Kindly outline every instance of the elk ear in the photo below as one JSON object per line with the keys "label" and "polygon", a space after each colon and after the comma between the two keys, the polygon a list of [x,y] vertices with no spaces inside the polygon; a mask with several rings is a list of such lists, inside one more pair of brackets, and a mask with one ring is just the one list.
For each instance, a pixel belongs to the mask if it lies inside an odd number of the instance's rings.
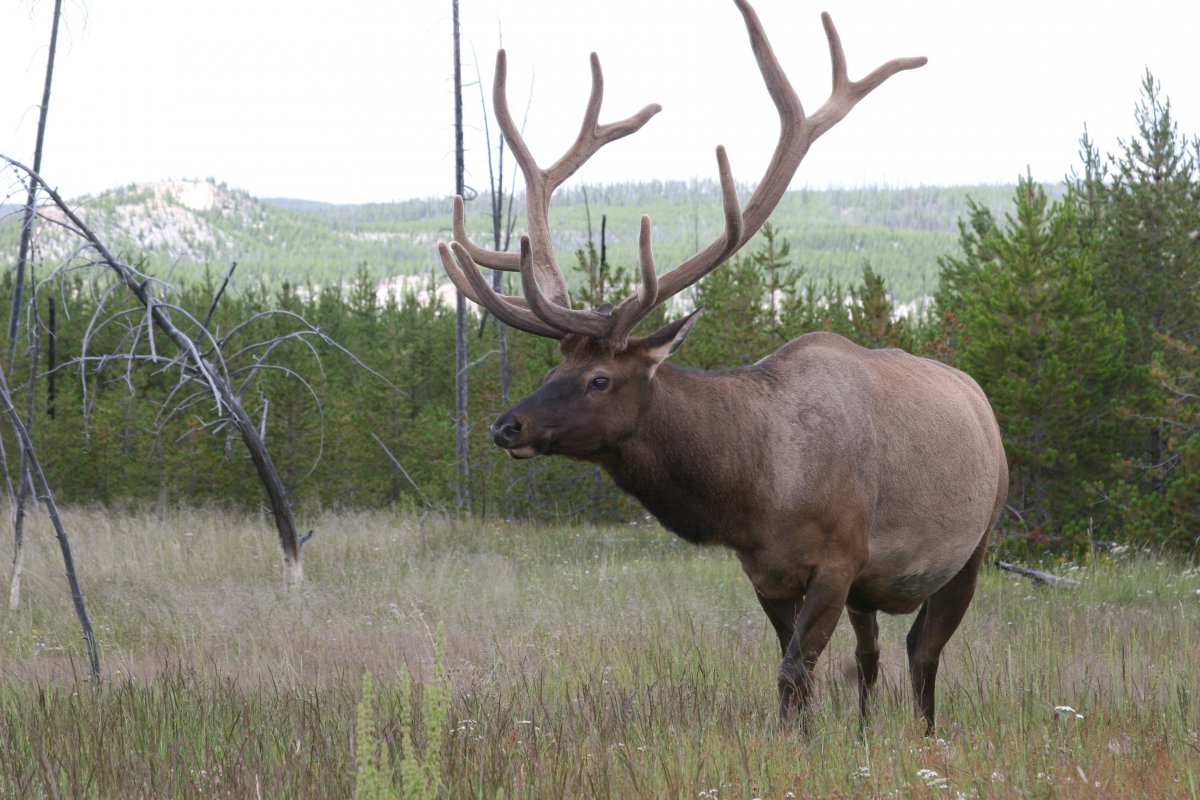
{"label": "elk ear", "polygon": [[698,308],[690,314],[659,329],[643,339],[641,343],[645,353],[652,360],[651,376],[659,364],[674,353],[682,344],[688,333],[698,318],[702,308]]}

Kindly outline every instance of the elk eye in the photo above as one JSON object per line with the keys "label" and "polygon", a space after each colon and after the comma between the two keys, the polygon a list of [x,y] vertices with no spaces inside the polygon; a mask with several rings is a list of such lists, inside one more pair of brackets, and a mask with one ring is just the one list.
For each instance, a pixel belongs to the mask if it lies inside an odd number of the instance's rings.
{"label": "elk eye", "polygon": [[599,375],[592,378],[589,384],[589,389],[594,390],[601,391],[605,389],[609,386],[610,380],[607,376]]}

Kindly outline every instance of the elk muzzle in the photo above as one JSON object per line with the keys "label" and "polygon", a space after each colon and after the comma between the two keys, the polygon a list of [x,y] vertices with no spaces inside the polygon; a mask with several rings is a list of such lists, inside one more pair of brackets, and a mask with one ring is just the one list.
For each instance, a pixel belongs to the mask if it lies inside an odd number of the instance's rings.
{"label": "elk muzzle", "polygon": [[530,458],[538,454],[537,450],[533,444],[529,442],[527,432],[529,428],[527,421],[520,416],[511,412],[505,412],[488,429],[496,445],[506,450],[511,457],[521,459]]}

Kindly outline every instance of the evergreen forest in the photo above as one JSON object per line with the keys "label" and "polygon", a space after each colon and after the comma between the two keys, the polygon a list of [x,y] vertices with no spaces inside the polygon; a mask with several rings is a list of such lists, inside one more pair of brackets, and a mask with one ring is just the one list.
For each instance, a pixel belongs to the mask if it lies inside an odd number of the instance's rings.
{"label": "evergreen forest", "polygon": [[[1180,133],[1168,101],[1148,74],[1129,135],[1113,153],[1103,153],[1084,135],[1078,165],[1062,183],[1046,187],[1025,176],[1009,187],[791,192],[753,242],[677,303],[645,323],[642,331],[699,305],[705,312],[674,361],[708,370],[748,365],[806,330],[833,330],[869,347],[898,347],[951,364],[971,374],[990,396],[1003,432],[1012,477],[1002,547],[1020,550],[1081,551],[1101,542],[1167,548],[1195,556],[1200,528],[1200,140]],[[170,301],[236,348],[280,337],[245,399],[302,517],[327,509],[396,506],[490,517],[634,522],[645,513],[595,468],[552,458],[515,463],[490,443],[485,427],[502,409],[533,389],[558,361],[555,341],[501,330],[474,308],[468,347],[470,451],[461,466],[455,454],[455,310],[439,299],[433,247],[449,230],[449,203],[443,200],[347,207],[280,201],[262,202],[209,181],[210,199],[197,204],[166,190],[131,187],[80,204],[138,268],[169,283]],[[73,267],[59,226],[42,223],[28,315],[6,373],[60,503],[264,506],[261,486],[235,432],[210,418],[203,402],[180,398],[173,368],[109,355],[168,348],[138,324],[139,306],[99,271]],[[633,290],[637,215],[652,214],[660,265],[679,260],[719,227],[720,207],[712,185],[654,183],[573,189],[556,198],[560,260],[571,263],[577,301],[590,306]],[[288,335],[286,326],[298,316],[339,347]],[[467,209],[473,236],[490,240],[484,198]],[[0,247],[15,253],[15,214],[0,223]],[[5,309],[15,291],[11,268],[0,284]],[[19,450],[6,427],[2,443],[10,463]],[[137,217],[129,209],[141,203],[161,212]],[[227,291],[220,286],[232,261],[239,264]]]}

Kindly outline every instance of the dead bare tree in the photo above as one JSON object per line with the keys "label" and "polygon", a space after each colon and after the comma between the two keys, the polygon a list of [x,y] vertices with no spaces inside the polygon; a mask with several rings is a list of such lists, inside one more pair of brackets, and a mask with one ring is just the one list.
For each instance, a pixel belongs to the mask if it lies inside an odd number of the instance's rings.
{"label": "dead bare tree", "polygon": [[[455,405],[456,459],[458,467],[458,478],[456,486],[456,510],[460,513],[470,510],[470,477],[468,399],[469,382],[468,371],[468,310],[465,296],[459,290],[456,295],[455,372]],[[459,0],[452,0],[455,122],[455,176],[456,196],[466,196],[465,181],[463,115],[459,6]]]}
{"label": "dead bare tree", "polygon": [[[116,281],[100,291],[98,310],[88,328],[82,355],[66,363],[86,369],[117,361],[146,363],[177,372],[178,380],[165,402],[159,417],[164,423],[177,414],[207,408],[209,417],[202,420],[202,430],[219,431],[231,425],[241,438],[266,493],[282,551],[284,586],[290,588],[303,582],[302,548],[313,532],[300,533],[288,492],[265,443],[265,435],[242,402],[247,390],[265,370],[280,370],[305,384],[316,403],[317,395],[302,376],[269,360],[282,346],[292,341],[306,346],[320,365],[315,343],[332,347],[381,380],[392,384],[297,314],[283,310],[268,310],[255,315],[220,334],[169,299],[169,286],[135,268],[113,254],[102,240],[37,172],[0,153],[0,159],[41,187],[56,212],[54,221],[79,238],[81,245],[38,286],[62,279],[70,271],[103,267]],[[123,324],[122,352],[89,354],[87,345],[101,329]],[[255,324],[268,319],[283,320],[292,326],[289,332],[243,343],[256,329]],[[133,299],[135,305],[109,312],[109,303],[122,294]],[[155,332],[168,338],[172,346],[160,353]]]}
{"label": "dead bare tree", "polygon": [[[24,281],[25,268],[30,246],[36,202],[36,184],[30,181],[20,235],[18,257],[14,273],[14,289],[8,331],[10,360],[15,352]],[[33,171],[40,173],[55,58],[62,0],[55,0],[42,99],[39,109],[39,118],[33,160]]]}
{"label": "dead bare tree", "polygon": [[[30,250],[37,197],[36,183],[30,182],[27,189],[14,274],[13,293],[8,330],[10,364],[14,361],[28,258]],[[14,537],[13,571],[10,583],[9,606],[15,609],[19,604],[21,579],[24,557],[24,533],[25,505],[32,483],[25,451],[22,447],[18,460],[18,487],[12,498],[12,513]],[[61,17],[61,0],[55,0],[53,12],[45,75],[33,156],[34,171],[39,171],[42,159],[55,61],[59,24]],[[31,381],[29,389],[31,404],[34,388]],[[27,425],[32,424],[32,419],[27,417]]]}
{"label": "dead bare tree", "polygon": [[52,491],[36,453],[30,434],[13,402],[4,371],[0,369],[0,406],[12,425],[30,474],[36,477],[42,500],[54,527],[64,564],[64,569],[72,597],[73,605],[80,624],[88,659],[90,676],[94,685],[98,685],[100,678],[100,659],[94,631],[86,605],[82,589],[75,570],[74,559],[69,537],[60,514]]}
{"label": "dead bare tree", "polygon": [[[10,491],[14,541],[14,547],[9,590],[9,609],[14,610],[20,606],[21,587],[24,564],[25,546],[25,525],[28,501],[31,496],[36,496],[28,447],[21,446],[19,450],[18,471],[18,484],[15,492]],[[31,438],[34,422],[34,411],[40,344],[40,326],[37,319],[36,300],[30,304],[33,308],[29,316],[29,376],[26,386],[25,438]],[[7,402],[12,400],[10,393]],[[18,433],[18,442],[22,439]],[[7,461],[4,467],[7,473]]]}
{"label": "dead bare tree", "polygon": [[[9,610],[14,610],[19,607],[21,583],[24,564],[24,543],[22,531],[14,525],[14,546],[9,591]],[[11,472],[9,468],[7,449],[4,447],[2,438],[0,438],[0,468],[3,472],[5,493],[9,502],[9,507],[15,511],[17,492],[13,485]],[[23,473],[17,480],[23,479]]]}

